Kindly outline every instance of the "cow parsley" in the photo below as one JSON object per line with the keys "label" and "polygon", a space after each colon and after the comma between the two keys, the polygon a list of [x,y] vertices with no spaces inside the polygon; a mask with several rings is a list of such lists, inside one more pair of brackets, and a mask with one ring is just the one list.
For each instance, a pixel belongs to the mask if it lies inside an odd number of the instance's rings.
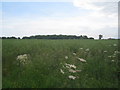
{"label": "cow parsley", "polygon": [[68,56],[65,56],[65,59],[68,59]]}
{"label": "cow parsley", "polygon": [[64,73],[64,72],[61,68],[60,71],[63,75]]}
{"label": "cow parsley", "polygon": [[73,79],[73,80],[77,78],[75,76],[69,75],[68,77],[69,79]]}
{"label": "cow parsley", "polygon": [[28,63],[28,55],[26,54],[21,55],[17,56],[16,60],[17,60],[18,63],[24,65]]}
{"label": "cow parsley", "polygon": [[86,60],[82,58],[76,58],[82,62],[86,62]]}

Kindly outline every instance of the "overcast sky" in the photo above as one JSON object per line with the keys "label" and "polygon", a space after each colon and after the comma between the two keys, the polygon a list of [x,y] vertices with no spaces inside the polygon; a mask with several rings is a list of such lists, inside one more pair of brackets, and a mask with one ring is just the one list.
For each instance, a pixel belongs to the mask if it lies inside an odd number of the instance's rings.
{"label": "overcast sky", "polygon": [[91,0],[91,2],[90,2],[87,0],[83,1],[79,0],[69,0],[71,1],[61,2],[35,2],[2,2],[2,7],[0,7],[0,8],[2,11],[2,19],[3,29],[1,29],[2,31],[2,36],[14,36],[19,37],[35,35],[50,35],[55,34],[60,35],[58,34],[69,35],[86,35],[89,37],[93,37],[97,39],[99,34],[101,34],[105,37],[103,38],[108,38],[112,37],[113,38],[117,38],[118,36],[118,2],[106,2],[108,1],[100,2],[96,2],[95,0]]}

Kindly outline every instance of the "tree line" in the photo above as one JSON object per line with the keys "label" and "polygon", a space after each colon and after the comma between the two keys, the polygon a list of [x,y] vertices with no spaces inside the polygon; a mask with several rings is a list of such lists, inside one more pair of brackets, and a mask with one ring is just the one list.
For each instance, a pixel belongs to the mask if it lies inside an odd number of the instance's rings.
{"label": "tree line", "polygon": [[20,39],[20,37],[16,38],[18,37],[0,37],[0,38],[5,39]]}
{"label": "tree line", "polygon": [[[26,36],[25,36],[20,39],[91,39],[95,39],[93,37],[89,37],[89,38],[85,35],[75,36],[77,35],[37,35],[33,36],[28,36],[30,37]],[[2,39],[19,39],[21,38],[20,37],[16,38],[18,37],[2,37]]]}

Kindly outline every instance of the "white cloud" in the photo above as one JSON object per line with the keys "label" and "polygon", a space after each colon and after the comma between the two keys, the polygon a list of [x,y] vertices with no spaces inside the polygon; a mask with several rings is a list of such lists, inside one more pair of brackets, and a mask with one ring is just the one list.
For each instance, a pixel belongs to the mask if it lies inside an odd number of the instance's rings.
{"label": "white cloud", "polygon": [[[91,33],[91,35],[95,36],[95,33],[97,34],[97,33],[99,34],[99,33],[105,34],[105,36],[107,36],[109,37],[112,36],[115,37],[116,34],[116,38],[118,36],[118,30],[117,30],[117,27],[118,27],[118,3],[117,2],[112,2],[112,0],[111,1],[110,0],[108,1],[108,0],[101,0],[101,2],[98,1],[97,3],[97,0],[85,0],[83,2],[81,0],[75,0],[73,1],[73,4],[75,7],[81,8],[81,9],[85,9],[85,10],[87,9],[87,10],[92,11],[90,13],[89,12],[87,16],[84,16],[84,18],[85,20],[83,20],[85,25],[87,25],[89,29],[88,31],[89,33],[88,34],[90,34]],[[91,33],[92,31],[94,31],[94,34],[93,33]],[[102,1],[106,1],[106,2],[102,2]],[[89,30],[91,30],[91,32]],[[107,28],[108,27],[108,29]],[[106,30],[108,30],[106,31]],[[112,31],[112,30],[114,30]],[[112,34],[112,33],[114,33]],[[88,22],[87,22],[88,21]],[[107,32],[107,33],[106,33]]]}
{"label": "white cloud", "polygon": [[103,34],[105,38],[112,37],[117,37],[118,35],[117,26],[118,28],[118,19],[117,10],[116,12],[117,7],[114,5],[117,5],[117,3],[96,3],[90,2],[87,0],[80,2],[82,0],[75,0],[73,3],[73,5],[79,8],[87,9],[92,12],[88,12],[88,15],[78,16],[63,18],[56,17],[58,18],[52,17],[42,17],[40,18],[35,16],[35,18],[27,18],[29,19],[23,18],[6,18],[4,22],[3,23],[3,35],[7,35],[11,36],[12,35],[19,36],[23,36],[27,35],[27,36],[31,35],[44,34],[65,34],[84,35],[91,36],[97,39],[99,34]]}
{"label": "white cloud", "polygon": [[[116,24],[117,19],[116,18],[112,16],[112,17],[107,17],[103,15],[100,15],[100,16],[95,13],[92,13],[86,16],[78,17],[70,17],[61,19],[59,18],[42,17],[42,18],[27,19],[23,18],[6,19],[3,24],[4,29],[3,30],[3,35],[7,34],[12,35],[20,36],[41,34],[66,34],[83,35],[92,36],[96,38],[99,36],[94,34],[96,33],[97,34],[107,32],[102,30],[106,30],[105,26],[106,27],[113,28],[117,27],[117,22]],[[118,32],[114,30],[112,33],[115,33]],[[112,37],[111,31],[110,34]],[[10,31],[5,31],[8,30]],[[96,17],[94,16],[96,15]],[[112,20],[110,19],[112,18]],[[108,33],[109,35],[109,32]]]}
{"label": "white cloud", "polygon": [[[75,0],[73,0],[0,0],[3,2],[71,2]],[[93,1],[96,2],[119,2],[119,0],[78,0],[82,2],[82,1],[93,2]]]}
{"label": "white cloud", "polygon": [[[107,14],[113,13],[117,13],[118,7],[118,2],[99,2],[96,0],[83,0],[85,1],[77,0],[73,0],[73,5],[76,7],[83,8],[81,9],[86,9],[90,10],[97,11],[104,13],[109,13]],[[105,0],[103,0],[103,1],[104,1]],[[106,0],[106,1],[107,1],[108,0]],[[96,3],[96,1],[97,1],[97,2]]]}
{"label": "white cloud", "polygon": [[105,7],[99,7],[93,4],[94,3],[92,2],[96,0],[91,0],[93,1],[88,0],[82,1],[78,0],[74,0],[73,3],[74,6],[79,7],[84,9],[95,10],[100,10],[104,8]]}

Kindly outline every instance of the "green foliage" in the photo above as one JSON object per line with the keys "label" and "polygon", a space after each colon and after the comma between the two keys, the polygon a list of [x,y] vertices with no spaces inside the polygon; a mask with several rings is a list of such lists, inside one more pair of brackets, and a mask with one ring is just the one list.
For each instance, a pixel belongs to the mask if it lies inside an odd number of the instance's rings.
{"label": "green foliage", "polygon": [[[117,75],[119,68],[117,64],[118,62],[118,57],[120,53],[117,53],[115,57],[109,57],[107,56],[111,56],[115,53],[113,52],[118,50],[118,47],[113,45],[115,44],[119,45],[117,40],[42,40],[22,39],[24,40],[16,39],[10,40],[3,40],[2,43],[2,52],[3,82],[3,88],[117,88],[118,86],[118,77]],[[29,54],[29,58],[32,62],[22,67],[20,67],[16,64],[16,60],[17,56],[22,55],[25,54]],[[78,70],[82,70],[81,72],[75,73],[71,73],[66,70],[68,69],[64,69],[63,66],[65,63],[74,64],[77,68]],[[73,80],[69,79],[68,76],[70,75],[74,75],[80,77]],[[79,61],[76,57],[84,58],[87,62],[85,63]],[[65,73],[63,75],[60,71],[60,69],[63,69]],[[65,59],[65,56],[68,56],[68,59]],[[74,56],[73,53],[77,53]],[[89,51],[86,50],[89,49]],[[111,61],[114,60],[113,62]]]}
{"label": "green foliage", "polygon": [[[30,37],[25,36],[21,39],[95,39],[91,37],[89,38],[85,35],[81,36],[83,35],[80,36],[72,35],[37,35],[33,36],[28,36]],[[3,39],[20,39],[20,37],[16,38],[17,37],[0,37]]]}
{"label": "green foliage", "polygon": [[104,35],[99,35],[99,39],[101,39],[103,36]]}

